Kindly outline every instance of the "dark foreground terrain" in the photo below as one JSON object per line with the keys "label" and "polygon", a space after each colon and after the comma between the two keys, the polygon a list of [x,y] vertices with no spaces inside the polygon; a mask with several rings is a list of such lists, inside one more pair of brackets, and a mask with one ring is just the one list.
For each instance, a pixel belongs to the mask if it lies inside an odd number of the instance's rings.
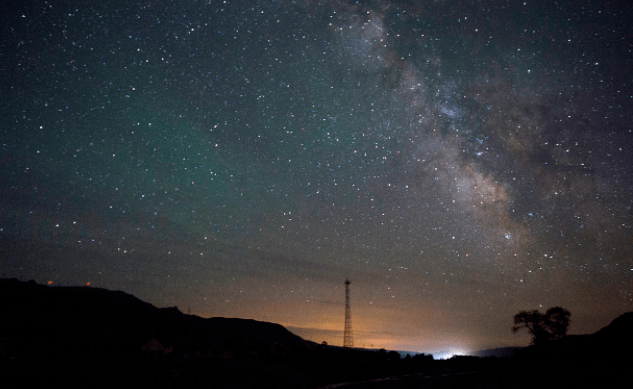
{"label": "dark foreground terrain", "polygon": [[0,280],[0,374],[5,388],[43,386],[56,388],[95,387],[139,388],[144,387],[177,388],[197,387],[220,388],[488,388],[572,388],[623,387],[622,382],[630,383],[632,378],[633,312],[623,315],[593,335],[570,336],[538,348],[530,347],[518,351],[511,357],[500,358],[458,357],[445,361],[435,361],[429,354],[402,359],[397,352],[350,349],[320,345],[304,340],[277,324],[238,319],[218,318],[207,319],[181,313],[177,308],[157,308],[125,293],[85,287],[52,287],[13,280]]}

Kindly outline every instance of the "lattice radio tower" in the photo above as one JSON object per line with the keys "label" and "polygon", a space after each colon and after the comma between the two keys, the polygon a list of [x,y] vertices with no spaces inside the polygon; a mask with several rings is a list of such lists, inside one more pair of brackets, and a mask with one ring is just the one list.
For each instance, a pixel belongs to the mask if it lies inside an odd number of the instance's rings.
{"label": "lattice radio tower", "polygon": [[354,346],[353,338],[352,323],[350,303],[350,293],[349,289],[350,281],[346,278],[345,285],[345,316],[344,339],[344,343],[343,347],[348,348],[353,348]]}

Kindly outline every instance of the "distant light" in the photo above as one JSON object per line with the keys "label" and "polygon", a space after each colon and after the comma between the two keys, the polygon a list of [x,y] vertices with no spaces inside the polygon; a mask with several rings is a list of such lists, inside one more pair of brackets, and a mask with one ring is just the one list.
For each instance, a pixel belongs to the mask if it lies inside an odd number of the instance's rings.
{"label": "distant light", "polygon": [[90,282],[87,282],[88,287],[90,284]]}
{"label": "distant light", "polygon": [[53,281],[48,281],[48,283],[49,285],[53,283]]}
{"label": "distant light", "polygon": [[464,350],[460,349],[450,349],[450,350],[436,354],[433,354],[434,358],[437,359],[449,359],[456,356],[460,356],[467,355],[467,354]]}

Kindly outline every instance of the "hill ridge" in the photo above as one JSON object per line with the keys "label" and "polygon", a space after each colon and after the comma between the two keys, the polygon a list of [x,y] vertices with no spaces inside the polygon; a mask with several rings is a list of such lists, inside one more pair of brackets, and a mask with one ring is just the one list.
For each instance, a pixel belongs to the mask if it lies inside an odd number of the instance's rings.
{"label": "hill ridge", "polygon": [[[231,355],[268,356],[285,357],[308,352],[314,345],[293,334],[280,324],[247,319],[217,317],[205,318],[180,312],[177,307],[158,308],[126,292],[81,286],[47,286],[29,282],[2,279],[0,283],[0,302],[5,312],[11,320],[0,322],[0,332],[11,339],[11,345],[15,347],[20,343],[28,345],[32,353],[39,349],[62,348],[61,338],[67,342],[75,339],[77,356],[87,349],[98,349],[110,356],[119,353],[129,356],[138,354],[150,339],[160,342],[164,347],[188,355],[222,356]],[[46,325],[42,327],[42,320],[46,320]]]}

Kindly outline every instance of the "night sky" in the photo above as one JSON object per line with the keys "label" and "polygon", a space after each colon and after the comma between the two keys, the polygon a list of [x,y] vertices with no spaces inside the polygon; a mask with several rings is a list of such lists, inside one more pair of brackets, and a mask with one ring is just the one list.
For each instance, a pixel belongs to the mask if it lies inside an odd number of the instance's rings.
{"label": "night sky", "polygon": [[0,224],[1,276],[54,285],[84,285],[124,291],[160,307],[177,306],[183,312],[203,316],[239,317],[279,323],[308,340],[343,345],[345,279],[349,276],[355,346],[450,354],[530,343],[528,333],[512,334],[513,317],[518,311],[562,306],[572,312],[570,334],[594,333],[624,312],[633,311],[633,7],[629,1],[278,1],[32,1],[5,1],[1,15],[0,72]]}

